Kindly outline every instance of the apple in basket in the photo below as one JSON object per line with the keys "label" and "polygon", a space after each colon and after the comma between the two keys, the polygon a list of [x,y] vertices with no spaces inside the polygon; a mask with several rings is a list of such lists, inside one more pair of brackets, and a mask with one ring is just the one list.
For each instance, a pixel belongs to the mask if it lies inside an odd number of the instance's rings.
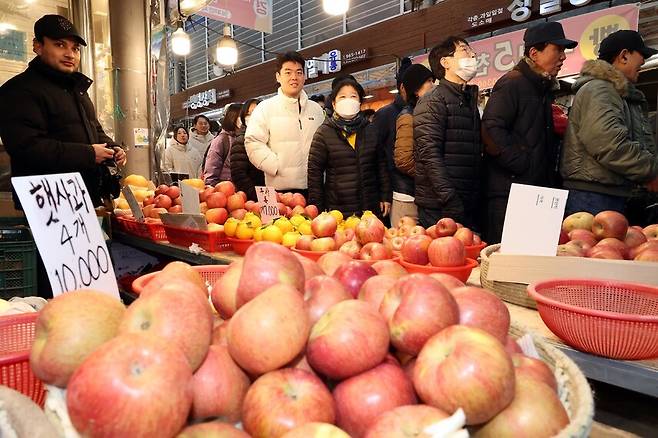
{"label": "apple in basket", "polygon": [[597,239],[612,238],[616,238],[622,240],[625,238],[629,225],[628,221],[624,215],[615,211],[604,211],[597,214],[594,218],[592,225],[592,231]]}
{"label": "apple in basket", "polygon": [[230,424],[216,421],[205,423],[200,423],[189,426],[182,430],[175,438],[206,438],[210,437],[233,438],[251,438],[248,434]]}
{"label": "apple in basket", "polygon": [[365,260],[386,260],[392,258],[392,253],[387,247],[380,243],[376,242],[370,242],[365,244],[360,251],[360,259]]}
{"label": "apple in basket", "polygon": [[639,246],[647,241],[647,239],[641,229],[630,227],[627,232],[625,237],[624,242],[629,249],[634,248]]}
{"label": "apple in basket", "polygon": [[568,234],[570,241],[578,240],[586,242],[591,246],[595,246],[598,241],[594,235],[590,230],[576,229]]}
{"label": "apple in basket", "polygon": [[222,192],[227,198],[232,195],[235,194],[235,185],[230,181],[222,181],[217,184],[214,186],[215,191]]}
{"label": "apple in basket", "polygon": [[283,435],[282,438],[350,438],[349,435],[334,425],[326,423],[312,422],[314,423],[307,423],[292,430]]}
{"label": "apple in basket", "polygon": [[169,209],[172,205],[172,199],[168,196],[164,194],[160,194],[162,195],[157,195],[154,200],[154,204],[156,208],[160,208]]}
{"label": "apple in basket", "polygon": [[510,314],[506,305],[494,294],[482,288],[466,286],[466,287],[457,288],[450,291],[458,306],[459,310],[459,324],[482,329],[498,339],[501,343],[505,343],[507,338],[510,326]]}
{"label": "apple in basket", "polygon": [[331,307],[335,304],[342,301],[348,300],[353,298],[344,286],[334,277],[324,275],[320,275],[312,278],[306,281],[304,298],[305,302],[305,306],[311,324],[315,324],[326,312]]}
{"label": "apple in basket", "polygon": [[588,212],[576,212],[566,217],[563,221],[562,226],[562,230],[569,234],[572,230],[580,229],[591,231],[594,220],[594,215]]}
{"label": "apple in basket", "polygon": [[356,260],[352,260],[342,264],[334,273],[333,276],[339,280],[352,295],[355,299],[357,297],[362,285],[369,278],[378,274],[368,263]]}
{"label": "apple in basket", "polygon": [[451,218],[442,218],[436,223],[436,227],[435,231],[436,237],[443,237],[452,236],[456,233],[458,229],[456,221]]}
{"label": "apple in basket", "polygon": [[402,259],[407,262],[419,265],[427,265],[429,262],[428,249],[433,240],[432,238],[426,235],[415,235],[417,236],[412,236],[406,239],[403,244],[400,253]]}
{"label": "apple in basket", "polygon": [[365,435],[365,438],[379,438],[388,436],[392,438],[415,437],[429,437],[424,430],[440,421],[449,418],[448,414],[436,408],[425,405],[410,405],[397,407],[382,414],[370,425]]}
{"label": "apple in basket", "polygon": [[322,252],[328,251],[332,251],[336,248],[336,244],[335,240],[331,237],[321,237],[311,241],[310,247],[311,251]]}
{"label": "apple in basket", "polygon": [[373,264],[372,266],[379,275],[390,275],[398,278],[403,276],[407,274],[407,272],[400,264],[395,261],[391,260],[382,260]]}
{"label": "apple in basket", "polygon": [[519,375],[524,375],[534,379],[547,385],[557,392],[558,388],[556,379],[552,371],[544,361],[526,356],[522,354],[516,353],[511,355],[515,370],[515,374],[518,378]]}
{"label": "apple in basket", "polygon": [[368,279],[362,286],[359,292],[358,299],[372,304],[373,308],[379,311],[381,303],[387,291],[395,284],[399,277],[397,276],[379,274]]}
{"label": "apple in basket", "polygon": [[313,234],[317,237],[331,237],[335,235],[337,227],[337,222],[333,215],[328,214],[330,213],[323,212],[314,219],[313,219],[311,223],[311,227]]}
{"label": "apple in basket", "polygon": [[231,318],[237,309],[237,292],[238,286],[242,273],[243,260],[236,260],[230,265],[226,271],[214,284],[211,291],[211,300],[215,309],[223,319]]}
{"label": "apple in basket", "polygon": [[351,240],[344,243],[340,246],[339,251],[349,256],[350,258],[357,259],[359,258],[362,247],[356,240]]}
{"label": "apple in basket", "polygon": [[465,265],[466,261],[464,243],[455,237],[442,237],[432,241],[428,248],[428,252],[429,260],[432,266],[441,267],[455,267]]}
{"label": "apple in basket", "polygon": [[318,260],[318,264],[324,272],[328,275],[332,276],[339,267],[343,264],[354,259],[351,256],[340,251],[331,251],[321,256]]}
{"label": "apple in basket", "polygon": [[362,245],[371,242],[377,242],[381,243],[383,240],[386,228],[382,222],[374,215],[369,215],[369,216],[362,218],[358,224],[355,231],[357,239]]}

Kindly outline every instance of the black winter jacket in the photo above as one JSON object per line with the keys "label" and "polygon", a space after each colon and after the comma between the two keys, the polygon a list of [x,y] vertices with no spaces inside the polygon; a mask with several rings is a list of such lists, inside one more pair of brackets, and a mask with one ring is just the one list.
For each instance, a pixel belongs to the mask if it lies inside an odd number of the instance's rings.
{"label": "black winter jacket", "polygon": [[552,104],[554,100],[553,89],[555,82],[533,70],[526,60],[521,60],[513,70],[503,76],[495,85],[484,112],[482,122],[483,141],[485,146],[486,190],[488,197],[507,197],[512,183],[517,183],[553,187],[557,187],[558,140],[553,130]]}
{"label": "black winter jacket", "polygon": [[415,183],[415,203],[422,208],[441,210],[444,217],[451,217],[458,221],[472,224],[477,221],[479,204],[481,155],[480,120],[477,104],[478,90],[476,86],[462,86],[443,79],[431,93],[422,97],[414,109],[414,128],[416,172]]}
{"label": "black winter jacket", "polygon": [[249,200],[257,201],[255,186],[265,186],[264,173],[254,166],[248,158],[244,144],[245,132],[244,127],[238,132],[230,151],[230,162],[231,178],[236,187],[236,190],[245,192]]}
{"label": "black winter jacket", "polygon": [[336,209],[342,212],[344,216],[361,213],[366,210],[372,210],[376,215],[380,213],[379,203],[391,198],[390,184],[386,167],[386,158],[377,144],[377,134],[375,126],[369,124],[359,130],[356,136],[356,147],[352,148],[341,131],[330,118],[327,118],[316,132],[311,145],[308,162],[308,179],[309,203],[317,205],[320,211]]}
{"label": "black winter jacket", "polygon": [[[30,62],[27,69],[4,84],[0,89],[0,135],[11,159],[12,176],[25,176],[41,174],[80,172],[95,206],[101,204],[100,165],[95,163],[95,154],[91,145],[106,143],[111,146],[116,146],[115,142],[106,135],[97,119],[93,105],[87,93],[92,81],[81,73],[65,74],[55,70],[45,64],[38,57]],[[18,199],[14,196],[15,203],[18,207]]]}
{"label": "black winter jacket", "polygon": [[[404,99],[398,94],[393,102],[383,107],[376,112],[373,120],[373,124],[377,130],[378,144],[385,154],[387,169],[392,190],[401,193],[409,193],[409,186],[405,184],[405,179],[406,175],[398,170],[395,166],[394,157],[394,149],[396,134],[396,122],[397,118],[406,105]],[[391,191],[391,199],[386,200],[389,202],[393,199]]]}

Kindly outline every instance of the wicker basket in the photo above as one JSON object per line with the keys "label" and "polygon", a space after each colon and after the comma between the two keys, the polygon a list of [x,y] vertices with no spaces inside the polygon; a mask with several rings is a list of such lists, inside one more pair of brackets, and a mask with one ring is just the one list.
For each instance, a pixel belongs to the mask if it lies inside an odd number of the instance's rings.
{"label": "wicker basket", "polygon": [[[544,341],[533,336],[533,340],[540,356],[553,371],[558,384],[558,394],[570,418],[570,422],[568,426],[555,436],[555,438],[585,438],[589,436],[592,427],[594,412],[594,403],[591,389],[585,377],[576,364],[563,353]],[[515,338],[525,335],[526,331],[513,323],[509,333]]]}
{"label": "wicker basket", "polygon": [[535,300],[528,295],[527,290],[527,284],[523,283],[517,283],[496,281],[488,280],[487,276],[489,268],[489,256],[500,249],[500,244],[496,244],[487,247],[482,250],[480,254],[480,281],[482,287],[493,292],[504,301],[525,307],[535,309],[537,308]]}

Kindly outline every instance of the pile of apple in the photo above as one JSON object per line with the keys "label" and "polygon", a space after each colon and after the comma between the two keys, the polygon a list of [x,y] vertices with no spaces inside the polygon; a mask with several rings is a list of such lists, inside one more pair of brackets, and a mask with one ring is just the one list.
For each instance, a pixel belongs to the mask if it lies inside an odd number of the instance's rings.
{"label": "pile of apple", "polygon": [[587,212],[578,212],[566,217],[563,221],[559,244],[557,248],[557,256],[587,257],[600,259],[629,260],[658,262],[658,224],[653,224],[644,228],[637,226],[630,226],[626,217],[617,211],[602,211],[595,216]]}
{"label": "pile of apple", "polygon": [[[557,384],[549,367],[541,361],[524,356],[508,334],[510,318],[507,308],[493,293],[465,285],[446,275],[408,274],[394,261],[379,261],[372,266],[336,251],[326,254],[316,263],[270,241],[252,244],[244,258],[233,263],[212,288],[210,306],[206,285],[194,269],[178,261],[169,265],[146,285],[142,294],[126,309],[115,299],[96,291],[78,291],[61,295],[50,302],[40,314],[30,360],[33,371],[44,382],[66,388],[66,404],[72,424],[81,435],[92,437],[120,436],[125,437],[217,436],[267,438],[310,438],[323,436],[365,438],[427,436],[429,428],[446,427],[444,420],[461,409],[471,433],[481,437],[523,436],[546,437],[556,434],[570,422],[556,392]],[[241,421],[244,432],[232,425]]]}

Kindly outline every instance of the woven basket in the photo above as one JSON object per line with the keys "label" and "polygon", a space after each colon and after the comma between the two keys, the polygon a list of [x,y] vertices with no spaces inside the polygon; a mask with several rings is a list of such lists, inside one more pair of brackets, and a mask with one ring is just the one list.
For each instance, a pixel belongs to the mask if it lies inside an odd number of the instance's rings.
{"label": "woven basket", "polygon": [[535,309],[537,308],[535,300],[528,295],[527,290],[527,284],[523,283],[517,283],[496,281],[488,280],[487,278],[489,267],[489,256],[500,249],[500,244],[496,244],[487,247],[482,250],[480,254],[480,279],[482,287],[493,292],[504,301],[525,307]]}
{"label": "woven basket", "polygon": [[[576,364],[563,353],[551,345],[535,336],[533,338],[536,348],[542,359],[553,371],[558,384],[558,392],[560,399],[570,418],[569,425],[553,438],[585,438],[590,435],[594,414],[594,403],[591,389],[585,377]],[[510,334],[515,338],[525,335],[526,331],[513,323],[510,329]]]}

